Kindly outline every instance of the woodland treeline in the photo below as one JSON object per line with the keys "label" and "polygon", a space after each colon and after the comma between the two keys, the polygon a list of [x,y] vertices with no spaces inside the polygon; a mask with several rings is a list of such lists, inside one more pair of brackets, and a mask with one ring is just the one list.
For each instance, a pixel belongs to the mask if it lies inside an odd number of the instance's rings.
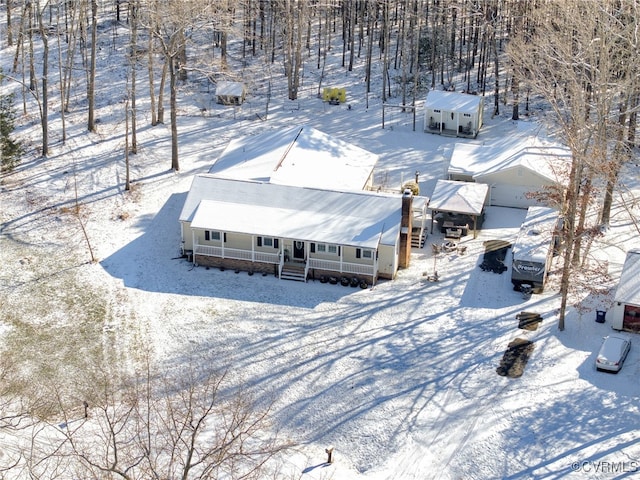
{"label": "woodland treeline", "polygon": [[[49,119],[54,114],[65,142],[65,117],[73,108],[86,112],[87,131],[95,131],[95,102],[100,93],[97,56],[120,57],[127,70],[126,158],[136,151],[137,101],[144,94],[151,124],[165,122],[165,103],[169,105],[172,144],[171,167],[179,171],[177,108],[178,85],[188,85],[195,74],[215,80],[234,79],[250,83],[270,78],[271,72],[285,72],[287,98],[295,100],[299,93],[303,68],[324,72],[328,55],[340,56],[342,69],[351,70],[357,65],[364,66],[366,91],[379,94],[384,102],[394,93],[394,102],[409,106],[428,89],[452,89],[487,96],[494,115],[507,108],[515,121],[533,98],[543,102],[551,130],[569,146],[573,157],[565,190],[547,193],[564,215],[564,269],[561,289],[566,302],[572,268],[583,267],[589,242],[608,225],[621,169],[637,155],[638,111],[640,100],[639,0],[259,0],[67,0],[27,1],[5,0],[7,44],[14,49],[12,69],[6,76],[22,84],[24,111],[27,95],[36,100],[42,125],[42,155],[48,155]],[[595,221],[587,214],[595,209],[600,213]],[[565,306],[563,302],[560,325],[563,329]],[[84,101],[71,103],[80,96]]]}
{"label": "woodland treeline", "polygon": [[[125,162],[137,149],[136,131],[140,118],[148,118],[152,126],[169,121],[172,139],[171,168],[179,171],[177,97],[198,77],[239,80],[250,85],[285,79],[288,99],[298,98],[303,68],[324,72],[328,56],[338,57],[345,71],[364,66],[366,91],[408,106],[430,89],[453,89],[485,96],[494,115],[505,109],[515,121],[532,100],[544,106],[547,125],[571,150],[572,158],[566,172],[566,188],[546,192],[547,200],[559,208],[564,218],[559,328],[564,330],[564,314],[573,289],[593,289],[603,271],[587,261],[590,242],[607,228],[614,200],[627,209],[636,226],[633,195],[618,180],[627,167],[638,158],[638,110],[640,102],[640,7],[638,0],[271,0],[0,0],[6,26],[1,42],[13,52],[9,69],[2,72],[5,82],[14,82],[16,108],[26,115],[36,107],[42,130],[41,156],[48,156],[50,130],[55,127],[57,140],[66,143],[66,116],[86,117],[87,132],[96,131],[96,109],[104,100],[100,86],[110,78],[104,58],[126,70]],[[286,442],[263,438],[268,429],[268,414],[247,403],[245,394],[221,402],[218,393],[222,378],[190,371],[179,386],[175,378],[156,378],[148,371],[133,378],[120,379],[111,372],[87,382],[84,411],[65,410],[67,402],[59,392],[51,392],[44,404],[42,395],[18,395],[4,378],[11,369],[4,362],[0,370],[0,429],[30,428],[32,442],[4,458],[0,473],[20,469],[26,478],[94,478],[214,478],[223,472],[233,478],[257,473],[266,461],[286,447]],[[46,426],[27,419],[46,418],[51,410],[62,411],[69,424],[58,442],[39,443]],[[202,440],[206,421],[225,418],[213,444]],[[144,105],[145,115],[141,116],[138,105]],[[71,423],[84,415],[88,420]]]}

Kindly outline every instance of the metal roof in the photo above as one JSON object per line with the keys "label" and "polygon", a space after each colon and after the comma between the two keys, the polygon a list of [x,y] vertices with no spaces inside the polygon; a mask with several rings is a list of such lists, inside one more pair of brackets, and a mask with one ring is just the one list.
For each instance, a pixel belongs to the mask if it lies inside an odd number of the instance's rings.
{"label": "metal roof", "polygon": [[521,167],[525,168],[537,175],[553,182],[558,182],[571,157],[569,149],[559,146],[541,145],[534,137],[523,139],[521,143],[514,146],[509,144],[505,145],[488,145],[476,143],[459,142],[454,145],[448,170],[449,174],[464,174],[479,180],[483,177],[491,174]]}
{"label": "metal roof", "polygon": [[327,134],[307,126],[297,126],[232,140],[221,155],[210,168],[209,173],[229,179],[262,181],[275,184],[341,190],[361,190],[365,187],[378,160],[377,155]]}
{"label": "metal roof", "polygon": [[483,97],[478,95],[474,95],[457,92],[451,92],[436,90],[432,90],[428,92],[425,103],[425,109],[435,109],[463,113],[478,113]]}
{"label": "metal roof", "polygon": [[444,180],[440,179],[437,182],[429,203],[429,209],[435,211],[459,213],[473,215],[481,215],[488,196],[489,186],[486,184]]}
{"label": "metal roof", "polygon": [[378,244],[395,245],[400,228],[402,199],[400,194],[395,195],[366,192],[345,192],[221,178],[208,174],[195,175],[179,220],[191,223],[194,228],[298,239],[326,243],[376,248]]}
{"label": "metal roof", "polygon": [[640,251],[632,250],[627,253],[622,272],[616,291],[615,300],[617,302],[636,305],[640,305]]}

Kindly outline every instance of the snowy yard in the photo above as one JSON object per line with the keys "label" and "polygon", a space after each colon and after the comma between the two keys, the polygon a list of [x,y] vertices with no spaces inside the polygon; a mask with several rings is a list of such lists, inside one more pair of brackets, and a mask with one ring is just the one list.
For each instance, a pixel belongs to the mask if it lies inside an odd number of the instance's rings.
{"label": "snowy yard", "polygon": [[[155,359],[170,365],[202,356],[233,372],[233,382],[275,400],[275,425],[300,445],[282,459],[283,478],[322,479],[368,479],[613,478],[633,477],[640,469],[640,338],[633,336],[631,352],[620,375],[597,373],[593,362],[602,337],[611,331],[610,322],[595,323],[595,309],[608,309],[613,297],[593,297],[584,292],[583,310],[570,309],[565,332],[557,331],[557,274],[544,293],[525,300],[511,288],[510,270],[500,275],[479,269],[485,239],[514,239],[526,211],[491,206],[479,238],[464,237],[467,253],[441,253],[435,261],[439,282],[426,280],[435,265],[430,244],[444,241],[440,232],[429,234],[425,248],[413,250],[410,269],[401,270],[398,278],[365,290],[337,285],[281,281],[274,277],[197,267],[178,257],[180,240],[178,217],[194,173],[205,172],[230,139],[294,124],[306,124],[380,155],[375,182],[393,190],[419,172],[421,195],[429,196],[438,178],[443,178],[455,139],[423,133],[420,120],[414,132],[409,114],[392,113],[382,130],[380,100],[348,92],[348,106],[324,104],[309,87],[298,101],[273,104],[266,122],[256,119],[261,99],[250,98],[234,120],[233,107],[215,106],[206,98],[207,115],[201,114],[194,96],[183,95],[179,122],[181,172],[171,172],[168,126],[151,127],[141,118],[140,152],[131,158],[134,191],[124,192],[122,119],[125,111],[120,97],[100,109],[98,134],[87,134],[81,113],[68,117],[68,142],[53,144],[49,158],[30,157],[1,181],[0,290],[0,340],[15,342],[27,362],[49,362],[58,368],[51,381],[65,369],[81,371],[86,366],[69,364],[67,342],[72,350],[87,341],[69,325],[90,321],[85,305],[101,305],[89,336],[111,341],[124,362],[142,345],[150,345]],[[614,209],[612,228],[592,246],[592,256],[607,261],[614,287],[627,249],[640,243],[623,210]],[[533,119],[516,123],[501,116],[488,119],[476,141],[499,144],[540,127]],[[506,347],[518,336],[536,345],[520,379],[501,376],[496,372]],[[98,262],[92,264],[73,211],[76,185],[83,219]],[[536,330],[519,329],[516,315],[522,311],[538,312],[544,318]],[[58,330],[37,341],[17,340],[22,325]],[[18,130],[37,139],[39,123],[35,115]],[[335,446],[335,463],[326,466],[325,447]],[[356,80],[340,72],[334,79],[349,84]]]}

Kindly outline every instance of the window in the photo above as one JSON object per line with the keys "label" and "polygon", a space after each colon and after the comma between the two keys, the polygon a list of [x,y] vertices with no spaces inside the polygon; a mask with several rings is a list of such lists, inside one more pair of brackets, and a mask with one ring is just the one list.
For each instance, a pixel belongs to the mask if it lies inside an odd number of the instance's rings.
{"label": "window", "polygon": [[373,257],[373,251],[369,249],[364,249],[356,248],[356,258],[372,259]]}
{"label": "window", "polygon": [[471,117],[471,114],[467,113],[464,113],[463,116],[466,117]]}
{"label": "window", "polygon": [[434,109],[434,111],[433,109],[434,113],[440,113],[441,112],[440,109]]}
{"label": "window", "polygon": [[339,248],[337,245],[327,244],[322,244],[318,243],[320,244],[316,244],[315,248],[318,253],[325,253],[335,255],[339,255]]}
{"label": "window", "polygon": [[220,241],[221,239],[221,232],[217,231],[205,231],[205,240],[208,241]]}
{"label": "window", "polygon": [[279,248],[279,241],[277,238],[269,237],[263,237],[259,236],[257,237],[256,238],[256,243],[258,247],[271,247],[276,249]]}

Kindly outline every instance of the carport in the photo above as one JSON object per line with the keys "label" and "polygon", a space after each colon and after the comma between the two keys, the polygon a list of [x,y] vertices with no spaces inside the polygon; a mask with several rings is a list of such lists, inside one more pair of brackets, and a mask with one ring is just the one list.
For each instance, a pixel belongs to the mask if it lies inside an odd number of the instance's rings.
{"label": "carport", "polygon": [[478,218],[483,215],[485,206],[488,198],[489,186],[486,184],[445,180],[438,180],[429,204],[429,208],[431,211],[431,233],[433,233],[433,225],[435,221],[435,216],[439,213],[447,213],[467,215],[473,219],[473,239],[477,238]]}

